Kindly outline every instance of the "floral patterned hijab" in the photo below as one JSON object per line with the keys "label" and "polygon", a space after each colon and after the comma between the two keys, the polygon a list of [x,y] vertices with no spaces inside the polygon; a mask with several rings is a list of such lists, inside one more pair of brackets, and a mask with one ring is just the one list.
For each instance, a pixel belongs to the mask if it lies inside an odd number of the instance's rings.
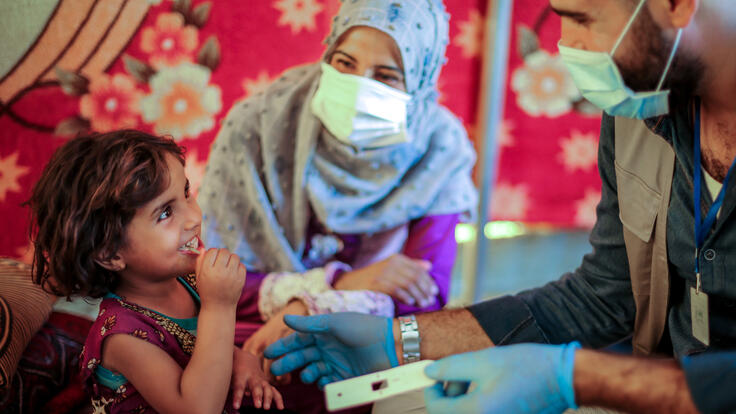
{"label": "floral patterned hijab", "polygon": [[408,110],[408,130],[412,142],[382,148],[357,150],[333,138],[311,112],[309,104],[319,83],[321,71],[318,63],[288,70],[264,92],[235,105],[230,112],[212,148],[199,199],[204,215],[204,239],[209,246],[224,246],[240,256],[249,269],[264,271],[304,271],[303,257],[308,221],[313,214],[331,233],[370,235],[397,227],[423,216],[460,213],[469,219],[474,213],[477,197],[471,177],[475,154],[460,121],[437,102],[437,83],[448,39],[448,16],[440,0],[345,0],[333,22],[332,31],[326,40],[325,60],[330,56],[339,38],[353,26],[369,26],[389,34],[396,42],[402,55],[407,91],[412,97]]}

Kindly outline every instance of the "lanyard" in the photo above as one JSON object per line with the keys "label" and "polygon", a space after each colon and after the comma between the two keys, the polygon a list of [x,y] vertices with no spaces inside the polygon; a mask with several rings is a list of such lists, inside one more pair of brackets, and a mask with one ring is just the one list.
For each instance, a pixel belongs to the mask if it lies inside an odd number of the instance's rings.
{"label": "lanyard", "polygon": [[693,196],[695,223],[695,239],[696,243],[695,258],[695,267],[697,290],[701,292],[701,280],[699,266],[699,256],[700,250],[704,244],[705,238],[715,222],[719,210],[723,203],[727,185],[736,164],[736,158],[732,163],[727,174],[720,191],[706,215],[705,220],[702,220],[700,204],[701,196],[701,183],[703,178],[701,154],[700,141],[700,99],[697,97],[695,107],[694,148],[694,192]]}

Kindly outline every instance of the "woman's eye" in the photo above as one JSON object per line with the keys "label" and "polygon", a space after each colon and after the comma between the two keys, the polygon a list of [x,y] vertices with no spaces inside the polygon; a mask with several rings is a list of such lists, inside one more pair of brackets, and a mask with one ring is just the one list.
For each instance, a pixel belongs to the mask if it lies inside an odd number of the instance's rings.
{"label": "woman's eye", "polygon": [[576,18],[573,18],[574,22],[579,25],[584,26],[588,26],[590,22],[590,21],[588,18],[584,17],[580,17]]}
{"label": "woman's eye", "polygon": [[172,208],[169,206],[167,206],[162,212],[160,216],[158,217],[158,221],[161,221],[166,219],[170,217],[172,213]]}
{"label": "woman's eye", "polygon": [[399,83],[400,81],[398,77],[394,75],[378,73],[376,76],[376,80],[389,85],[395,85]]}
{"label": "woman's eye", "polygon": [[344,59],[339,59],[338,57],[337,62],[337,64],[342,67],[350,69],[354,68],[353,67],[353,63]]}

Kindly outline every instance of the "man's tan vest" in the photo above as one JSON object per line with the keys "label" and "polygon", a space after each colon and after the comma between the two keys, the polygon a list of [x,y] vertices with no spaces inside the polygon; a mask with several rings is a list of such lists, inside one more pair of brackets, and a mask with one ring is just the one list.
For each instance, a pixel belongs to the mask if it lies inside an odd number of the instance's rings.
{"label": "man's tan vest", "polygon": [[634,354],[647,355],[655,352],[664,332],[667,316],[669,293],[669,274],[666,239],[667,216],[675,163],[674,149],[661,137],[653,133],[642,121],[616,117],[615,122],[615,166],[620,217],[628,259],[636,310],[633,340]]}

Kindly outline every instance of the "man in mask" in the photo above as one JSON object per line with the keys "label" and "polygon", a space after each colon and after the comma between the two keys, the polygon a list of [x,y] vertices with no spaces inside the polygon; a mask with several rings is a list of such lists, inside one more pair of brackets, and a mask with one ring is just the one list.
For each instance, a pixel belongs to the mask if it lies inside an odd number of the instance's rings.
{"label": "man in mask", "polygon": [[[441,382],[424,393],[428,410],[433,413],[466,412],[531,412],[556,413],[581,405],[606,407],[639,413],[736,412],[736,292],[736,221],[730,219],[736,207],[736,188],[731,178],[736,147],[736,4],[730,0],[550,0],[551,6],[563,19],[560,52],[583,96],[604,110],[599,151],[602,196],[590,240],[594,248],[577,270],[546,286],[456,310],[443,311],[393,320],[350,314],[340,314],[288,319],[287,323],[299,332],[272,345],[265,355],[278,359],[272,369],[278,375],[304,366],[301,379],[322,384],[420,359],[442,359],[426,368],[427,375]],[[631,336],[635,357],[606,354],[589,348],[601,348]],[[448,395],[441,381],[473,382],[471,391],[460,396]]]}

